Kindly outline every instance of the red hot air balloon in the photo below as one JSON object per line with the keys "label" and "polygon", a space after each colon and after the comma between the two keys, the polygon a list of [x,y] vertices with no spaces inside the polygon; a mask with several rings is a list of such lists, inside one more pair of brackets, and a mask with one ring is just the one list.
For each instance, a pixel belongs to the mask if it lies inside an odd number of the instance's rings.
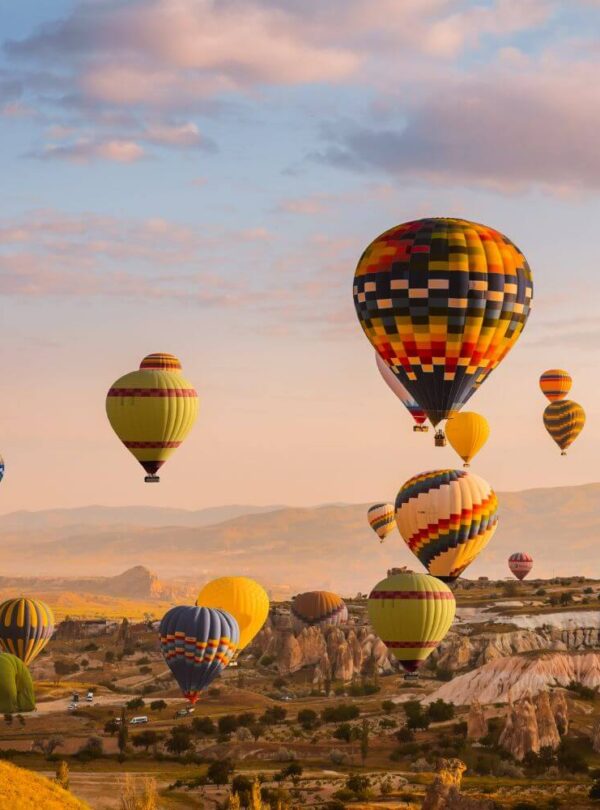
{"label": "red hot air balloon", "polygon": [[530,572],[533,566],[533,558],[528,554],[524,552],[518,552],[511,555],[508,560],[508,566],[510,570],[519,580],[523,580]]}

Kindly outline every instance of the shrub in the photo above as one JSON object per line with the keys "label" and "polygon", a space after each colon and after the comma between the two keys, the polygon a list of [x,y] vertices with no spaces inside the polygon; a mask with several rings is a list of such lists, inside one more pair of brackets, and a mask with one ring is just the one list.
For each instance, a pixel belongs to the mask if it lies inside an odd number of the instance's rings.
{"label": "shrub", "polygon": [[450,720],[455,716],[454,704],[446,703],[441,699],[439,699],[430,704],[427,710],[427,716],[431,722],[438,722]]}
{"label": "shrub", "polygon": [[278,706],[274,706],[266,709],[260,720],[263,723],[267,725],[277,724],[284,721],[288,712],[285,708]]}
{"label": "shrub", "polygon": [[303,709],[298,712],[297,719],[300,725],[306,730],[312,730],[317,726],[319,721],[317,713],[311,709]]}
{"label": "shrub", "polygon": [[226,715],[219,718],[218,723],[219,734],[229,734],[234,732],[238,727],[238,723],[236,717],[232,715]]}
{"label": "shrub", "polygon": [[263,655],[259,661],[259,662],[262,666],[267,667],[271,665],[274,661],[275,660],[273,656],[265,655]]}
{"label": "shrub", "polygon": [[352,735],[352,728],[349,723],[343,723],[337,727],[334,731],[332,736],[337,739],[345,741],[347,743],[351,741]]}
{"label": "shrub", "polygon": [[128,709],[134,710],[142,708],[145,706],[145,702],[142,697],[138,697],[130,700],[125,704]]}
{"label": "shrub", "polygon": [[600,799],[600,780],[596,780],[592,785],[588,794],[589,798],[594,799]]}
{"label": "shrub", "polygon": [[381,705],[382,706],[382,710],[389,713],[394,712],[397,708],[395,703],[391,700],[384,700]]}
{"label": "shrub", "polygon": [[77,758],[82,761],[90,761],[98,758],[103,755],[103,744],[101,738],[92,735],[83,746],[81,746],[76,755]]}
{"label": "shrub", "polygon": [[359,707],[353,704],[347,704],[341,703],[336,706],[328,707],[323,710],[321,714],[321,717],[324,723],[339,722],[343,722],[355,719],[359,716],[360,712]]}
{"label": "shrub", "polygon": [[403,725],[395,734],[395,736],[398,741],[404,743],[408,742],[412,742],[415,738],[414,731],[407,726]]}
{"label": "shrub", "polygon": [[150,703],[150,709],[153,711],[159,711],[164,709],[167,708],[167,704],[164,700],[160,699],[162,700],[155,700]]}
{"label": "shrub", "polygon": [[212,719],[209,717],[203,716],[205,717],[195,717],[192,721],[192,730],[194,734],[201,735],[212,735],[216,733],[216,727]]}
{"label": "shrub", "polygon": [[224,785],[228,783],[231,774],[233,773],[234,767],[229,759],[223,759],[221,760],[217,760],[211,763],[208,768],[207,775],[208,779],[214,784],[219,785]]}

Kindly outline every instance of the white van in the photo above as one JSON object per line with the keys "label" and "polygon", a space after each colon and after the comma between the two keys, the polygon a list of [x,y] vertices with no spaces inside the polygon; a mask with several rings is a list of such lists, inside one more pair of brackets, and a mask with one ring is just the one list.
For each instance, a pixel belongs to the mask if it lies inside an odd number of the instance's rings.
{"label": "white van", "polygon": [[131,719],[130,724],[135,725],[139,724],[148,723],[149,721],[147,716],[138,716]]}

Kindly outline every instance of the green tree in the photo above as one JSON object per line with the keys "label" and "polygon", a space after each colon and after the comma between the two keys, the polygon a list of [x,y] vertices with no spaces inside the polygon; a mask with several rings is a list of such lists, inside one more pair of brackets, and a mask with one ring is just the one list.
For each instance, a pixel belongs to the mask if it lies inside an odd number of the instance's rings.
{"label": "green tree", "polygon": [[105,723],[104,728],[104,733],[108,734],[112,737],[116,733],[119,731],[119,724],[116,718],[111,718]]}
{"label": "green tree", "polygon": [[171,729],[170,737],[167,740],[165,744],[166,749],[171,753],[177,756],[179,756],[192,748],[192,737],[191,728],[186,726],[176,726]]}
{"label": "green tree", "polygon": [[204,736],[209,736],[216,733],[216,728],[212,718],[205,716],[192,718],[192,729],[194,734]]}
{"label": "green tree", "polygon": [[155,730],[147,729],[137,734],[132,736],[132,744],[136,747],[143,747],[147,753],[149,748],[149,747],[157,744],[161,737]]}
{"label": "green tree", "polygon": [[167,704],[164,700],[160,699],[159,700],[155,700],[150,703],[150,709],[153,711],[159,711],[163,710],[167,708]]}
{"label": "green tree", "polygon": [[207,775],[210,782],[219,786],[228,784],[230,776],[234,769],[230,759],[223,759],[212,761],[208,768]]}
{"label": "green tree", "polygon": [[124,757],[126,752],[128,740],[128,730],[126,713],[124,708],[122,708],[121,712],[119,728],[118,729],[118,747],[121,757]]}
{"label": "green tree", "polygon": [[145,702],[142,697],[137,697],[130,700],[126,703],[126,707],[131,710],[135,710],[143,708],[145,706]]}
{"label": "green tree", "polygon": [[318,714],[314,710],[306,708],[299,711],[297,717],[299,724],[306,730],[311,730],[315,728],[318,724]]}
{"label": "green tree", "polygon": [[232,715],[224,715],[219,718],[218,723],[219,734],[230,734],[234,732],[238,727],[238,722],[236,717]]}

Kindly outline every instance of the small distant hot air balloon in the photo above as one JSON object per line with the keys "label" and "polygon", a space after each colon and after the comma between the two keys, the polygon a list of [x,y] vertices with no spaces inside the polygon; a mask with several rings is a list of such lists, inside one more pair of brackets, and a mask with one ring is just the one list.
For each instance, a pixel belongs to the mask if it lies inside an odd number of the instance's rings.
{"label": "small distant hot air balloon", "polygon": [[445,469],[421,473],[408,480],[399,491],[395,503],[397,525],[401,535],[410,549],[432,575],[446,582],[453,582],[489,543],[497,527],[498,515],[498,502],[496,494],[485,480],[468,471]]}
{"label": "small distant hot air balloon", "polygon": [[551,369],[544,372],[540,377],[539,383],[541,390],[550,402],[556,401],[564,399],[569,392],[572,384],[572,379],[570,375],[567,371],[560,369]]}
{"label": "small distant hot air balloon", "polygon": [[425,423],[428,415],[421,409],[417,403],[402,384],[398,378],[376,351],[376,363],[381,375],[388,386],[406,408],[416,423],[413,427],[413,431],[418,432],[428,432],[428,427]]}
{"label": "small distant hot air balloon", "polygon": [[490,431],[489,424],[485,418],[479,414],[472,412],[462,412],[454,415],[446,422],[446,436],[452,447],[463,460],[465,468],[469,466],[471,461],[487,441]]}
{"label": "small distant hot air balloon", "polygon": [[30,712],[35,709],[35,694],[32,679],[27,667],[19,657],[8,653],[0,653],[0,713],[7,714]]}
{"label": "small distant hot air balloon", "polygon": [[425,574],[407,571],[389,576],[377,584],[369,596],[367,606],[369,619],[373,629],[407,672],[415,672],[445,637],[454,619],[456,606],[453,592],[438,578]]}
{"label": "small distant hot air balloon", "polygon": [[52,610],[43,601],[27,598],[14,598],[0,604],[0,649],[19,658],[27,665],[33,661],[46,645],[52,636],[54,629],[54,618]]}
{"label": "small distant hot air balloon", "polygon": [[570,400],[560,400],[551,403],[544,411],[543,421],[547,431],[562,451],[560,455],[566,455],[566,450],[580,434],[585,424],[585,410],[577,403]]}
{"label": "small distant hot air balloon", "polygon": [[529,315],[533,289],[531,271],[523,254],[507,237],[487,226],[456,218],[427,218],[401,224],[378,236],[362,254],[355,273],[353,292],[357,316],[369,341],[435,426],[460,409],[503,359],[518,340]]}
{"label": "small distant hot air balloon", "polygon": [[3,479],[5,471],[5,464],[3,459],[1,455],[0,458],[0,482]]}
{"label": "small distant hot air balloon", "polygon": [[393,504],[385,503],[379,503],[370,507],[367,513],[368,521],[370,526],[380,539],[382,543],[388,535],[395,529],[395,509]]}
{"label": "small distant hot air balloon", "polygon": [[181,375],[181,363],[174,355],[163,353],[150,354],[142,360],[139,370],[127,374],[116,381],[109,390],[106,401],[107,416],[113,429],[119,438],[147,472],[145,482],[159,482],[157,471],[181,444],[192,428],[198,414],[198,396],[192,385]]}
{"label": "small distant hot air balloon", "polygon": [[244,649],[253,639],[262,627],[267,618],[269,610],[269,599],[266,592],[259,583],[250,578],[242,576],[231,576],[216,579],[206,584],[199,592],[196,605],[205,607],[222,609],[233,615],[239,625],[239,636],[238,651]]}
{"label": "small distant hot air balloon", "polygon": [[523,580],[530,572],[533,566],[533,558],[528,554],[524,552],[518,552],[511,555],[508,560],[508,566],[510,570],[519,580]]}
{"label": "small distant hot air balloon", "polygon": [[227,667],[237,648],[239,637],[239,629],[235,618],[226,611],[204,607],[178,606],[169,610],[161,621],[159,631],[161,652],[186,698],[193,704],[198,699],[199,693],[204,689]]}
{"label": "small distant hot air balloon", "polygon": [[292,602],[291,609],[292,626],[295,632],[300,632],[304,627],[317,626],[322,628],[333,625],[344,624],[348,619],[348,610],[342,598],[334,593],[326,591],[313,591],[297,595]]}

